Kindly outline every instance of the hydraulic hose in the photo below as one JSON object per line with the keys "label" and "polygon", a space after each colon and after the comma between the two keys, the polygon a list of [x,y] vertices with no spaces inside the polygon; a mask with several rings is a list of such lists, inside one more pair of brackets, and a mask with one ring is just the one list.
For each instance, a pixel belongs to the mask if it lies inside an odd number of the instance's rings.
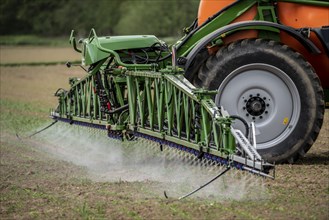
{"label": "hydraulic hose", "polygon": [[232,115],[230,116],[232,119],[236,119],[242,122],[245,127],[246,130],[245,135],[247,138],[249,135],[249,126],[247,121],[241,117],[237,115]]}

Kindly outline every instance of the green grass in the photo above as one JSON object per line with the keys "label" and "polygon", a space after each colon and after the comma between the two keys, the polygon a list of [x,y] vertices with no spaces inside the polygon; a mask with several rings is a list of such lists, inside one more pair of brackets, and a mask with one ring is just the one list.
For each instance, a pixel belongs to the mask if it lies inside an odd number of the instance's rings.
{"label": "green grass", "polygon": [[0,102],[0,126],[1,130],[11,133],[15,133],[23,131],[27,131],[39,126],[46,122],[48,113],[49,110],[33,104],[29,103],[24,103],[16,101],[6,100],[1,99]]}
{"label": "green grass", "polygon": [[22,45],[28,45],[57,46],[69,46],[69,36],[65,37],[43,37],[32,35],[2,35],[4,36],[0,36],[0,45],[11,45],[15,46]]}
{"label": "green grass", "polygon": [[[277,219],[328,219],[328,197],[329,193],[328,182],[328,165],[327,160],[322,164],[300,165],[278,165],[277,180],[269,180],[265,182],[270,196],[263,199],[238,201],[224,200],[219,202],[203,199],[188,199],[180,201],[173,199],[165,199],[161,193],[151,191],[154,182],[127,182],[120,180],[116,182],[93,182],[83,168],[77,167],[71,163],[55,159],[46,152],[48,142],[40,144],[37,139],[31,141],[27,139],[19,140],[14,136],[17,131],[23,136],[33,132],[48,121],[49,110],[45,100],[32,101],[18,97],[21,93],[13,94],[6,99],[0,99],[0,121],[1,141],[0,150],[1,154],[0,197],[1,208],[0,219],[121,219]],[[325,144],[317,145],[313,154],[320,156],[327,153],[326,136],[322,140]],[[27,91],[23,86],[15,86],[18,91]],[[2,83],[11,83],[15,80],[7,81],[2,79]],[[22,72],[22,76],[29,76],[30,73]],[[2,88],[6,98],[9,94]],[[323,129],[327,129],[327,119]],[[49,77],[55,77],[50,72]],[[40,89],[37,85],[35,89]]]}

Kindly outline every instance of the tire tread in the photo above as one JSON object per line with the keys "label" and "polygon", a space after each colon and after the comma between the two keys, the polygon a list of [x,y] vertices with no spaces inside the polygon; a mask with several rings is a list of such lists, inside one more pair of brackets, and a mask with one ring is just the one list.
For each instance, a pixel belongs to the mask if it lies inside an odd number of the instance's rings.
{"label": "tire tread", "polygon": [[315,92],[316,113],[316,118],[312,127],[310,134],[305,137],[304,142],[299,149],[291,153],[288,157],[284,158],[280,158],[275,160],[276,163],[293,163],[305,155],[315,141],[320,131],[323,122],[324,114],[324,107],[323,90],[319,78],[315,73],[314,69],[309,62],[306,61],[301,54],[293,50],[288,46],[272,40],[265,40],[260,38],[258,39],[245,39],[234,42],[219,49],[215,55],[209,57],[206,61],[201,67],[197,75],[192,82],[197,86],[202,87],[209,89],[215,89],[211,87],[213,82],[216,77],[217,68],[221,68],[217,66],[217,63],[221,63],[224,65],[222,68],[225,68],[225,61],[229,59],[227,54],[234,53],[239,53],[239,51],[247,50],[254,47],[260,48],[264,48],[267,50],[279,51],[280,52],[286,54],[287,57],[293,57],[297,62],[307,73],[309,78],[312,85]]}

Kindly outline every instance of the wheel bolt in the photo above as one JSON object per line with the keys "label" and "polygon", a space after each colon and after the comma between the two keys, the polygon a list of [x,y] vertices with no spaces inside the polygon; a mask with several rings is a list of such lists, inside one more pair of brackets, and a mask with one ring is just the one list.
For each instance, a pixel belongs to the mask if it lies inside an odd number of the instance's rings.
{"label": "wheel bolt", "polygon": [[271,106],[269,105],[271,104],[266,104],[267,107]]}
{"label": "wheel bolt", "polygon": [[255,117],[252,117],[253,120],[255,120]]}
{"label": "wheel bolt", "polygon": [[266,100],[266,97],[263,97],[264,100]]}
{"label": "wheel bolt", "polygon": [[246,107],[243,107],[243,110],[246,110]]}
{"label": "wheel bolt", "polygon": [[248,100],[244,100],[245,104],[247,101]]}
{"label": "wheel bolt", "polygon": [[249,97],[252,97],[252,94],[250,94]]}
{"label": "wheel bolt", "polygon": [[249,115],[247,112],[246,116],[248,117]]}
{"label": "wheel bolt", "polygon": [[258,94],[257,92],[257,96],[260,96],[259,92]]}
{"label": "wheel bolt", "polygon": [[265,114],[268,114],[268,111],[265,111]]}
{"label": "wheel bolt", "polygon": [[258,118],[262,119],[264,117],[261,116]]}

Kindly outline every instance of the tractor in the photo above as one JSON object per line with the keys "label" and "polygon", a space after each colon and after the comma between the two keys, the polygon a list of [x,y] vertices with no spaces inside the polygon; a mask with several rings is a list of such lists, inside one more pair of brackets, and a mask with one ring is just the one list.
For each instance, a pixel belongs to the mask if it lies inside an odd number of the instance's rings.
{"label": "tractor", "polygon": [[[157,142],[162,150],[165,146],[186,152],[200,159],[204,158],[208,160],[267,176],[274,163],[293,163],[308,151],[318,136],[323,121],[325,105],[328,105],[329,71],[329,2],[314,0],[225,0],[201,0],[197,19],[188,27],[184,29],[184,36],[175,43],[169,46],[163,41],[152,35],[114,36],[98,37],[93,28],[87,38],[76,41],[74,31],[71,32],[70,42],[75,50],[83,55],[81,67],[87,72],[83,79],[69,78],[70,90],[58,89],[55,94],[59,100],[58,107],[51,111],[51,117],[59,121],[106,130],[109,137],[127,140],[142,138]],[[68,68],[74,64],[67,63]]]}

